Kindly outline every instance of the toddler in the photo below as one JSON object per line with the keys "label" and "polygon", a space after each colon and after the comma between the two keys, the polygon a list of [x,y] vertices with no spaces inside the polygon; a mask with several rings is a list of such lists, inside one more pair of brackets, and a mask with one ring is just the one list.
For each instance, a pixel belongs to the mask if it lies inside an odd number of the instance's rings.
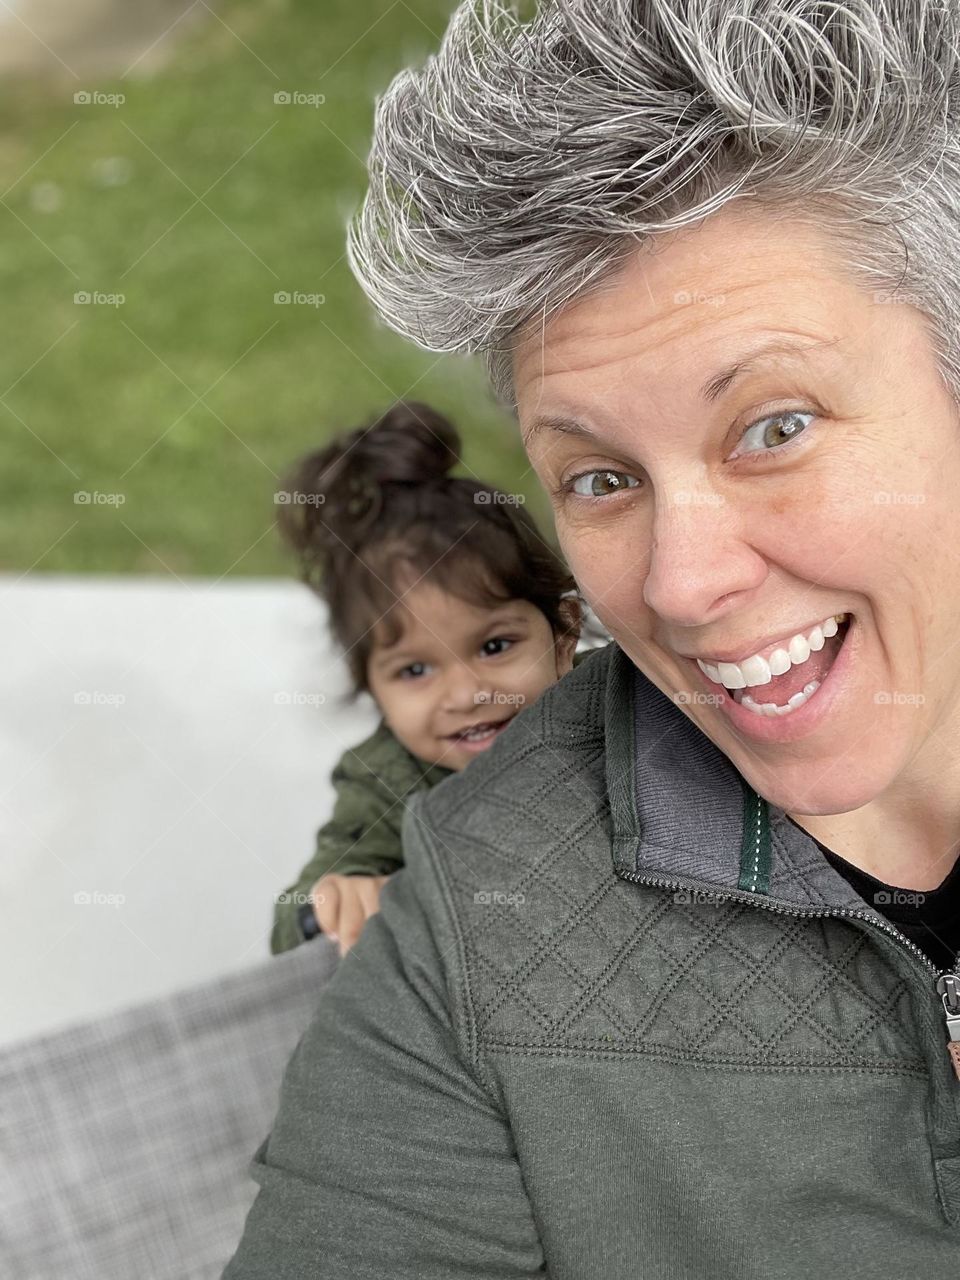
{"label": "toddler", "polygon": [[283,952],[321,931],[337,941],[342,956],[356,940],[367,918],[376,912],[382,884],[403,864],[401,828],[407,797],[464,768],[491,745],[511,721],[587,653],[575,654],[585,609],[567,566],[512,497],[474,480],[448,475],[460,460],[460,434],[444,416],[420,402],[399,402],[374,422],[344,435],[298,462],[288,483],[290,502],[279,507],[281,533],[299,558],[302,577],[327,604],[332,633],[348,664],[352,684],[348,701],[367,691],[382,715],[374,734],[342,755],[331,775],[336,795],[332,817],[318,832],[314,854],[292,886],[276,900],[271,952]]}

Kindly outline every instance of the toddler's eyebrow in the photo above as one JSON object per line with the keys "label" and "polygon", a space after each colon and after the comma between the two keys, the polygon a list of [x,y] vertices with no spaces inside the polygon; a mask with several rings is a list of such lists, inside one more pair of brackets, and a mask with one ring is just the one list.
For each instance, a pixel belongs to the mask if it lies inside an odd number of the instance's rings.
{"label": "toddler's eyebrow", "polygon": [[529,619],[519,614],[506,615],[495,617],[482,626],[477,632],[486,630],[488,626],[497,625],[516,625],[525,623]]}
{"label": "toddler's eyebrow", "polygon": [[[478,637],[494,626],[500,627],[524,625],[528,622],[527,618],[520,614],[493,616],[477,627],[475,633]],[[372,660],[372,665],[377,667],[406,658],[415,658],[415,653],[411,650],[387,648],[381,647],[379,653]]]}

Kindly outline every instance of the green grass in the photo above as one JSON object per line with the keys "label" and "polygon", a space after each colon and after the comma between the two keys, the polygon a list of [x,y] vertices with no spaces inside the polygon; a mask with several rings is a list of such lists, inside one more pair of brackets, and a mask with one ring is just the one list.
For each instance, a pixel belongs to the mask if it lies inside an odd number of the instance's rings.
{"label": "green grass", "polygon": [[[344,222],[362,199],[375,96],[404,65],[417,64],[437,46],[453,5],[439,0],[403,0],[374,21],[369,6],[338,0],[221,4],[220,17],[191,28],[164,70],[149,78],[0,85],[0,307],[4,317],[0,385],[0,569],[198,575],[289,573],[274,529],[277,477],[294,457],[405,395],[428,401],[454,418],[464,434],[466,471],[528,497],[530,512],[549,530],[548,506],[527,466],[513,423],[495,406],[478,361],[423,352],[377,324],[344,259]],[[76,88],[126,94],[122,106],[74,104]],[[325,93],[323,107],[275,105],[275,91]],[[323,306],[277,306],[274,293],[323,293]],[[77,291],[125,295],[121,306],[75,304]],[[123,495],[123,505],[77,504],[79,492]]]}

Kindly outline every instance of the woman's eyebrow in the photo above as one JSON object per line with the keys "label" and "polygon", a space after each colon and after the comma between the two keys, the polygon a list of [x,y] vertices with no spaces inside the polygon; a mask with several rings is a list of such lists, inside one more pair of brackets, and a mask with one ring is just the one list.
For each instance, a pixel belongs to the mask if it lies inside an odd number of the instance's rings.
{"label": "woman's eyebrow", "polygon": [[[731,388],[736,380],[778,357],[790,357],[801,363],[807,364],[809,354],[841,342],[840,336],[816,341],[778,340],[766,343],[754,350],[746,353],[708,378],[700,389],[701,398],[707,403],[715,403]],[[529,445],[534,438],[546,431],[594,440],[600,443],[607,443],[602,435],[577,419],[556,414],[543,414],[534,418],[524,432],[524,444]]]}
{"label": "woman's eyebrow", "polygon": [[543,414],[535,417],[526,428],[523,433],[523,441],[526,448],[533,440],[546,432],[582,437],[602,442],[602,436],[575,419],[553,414]]}
{"label": "woman's eyebrow", "polygon": [[815,341],[777,340],[764,344],[708,378],[701,388],[701,398],[708,403],[714,403],[728,390],[738,378],[770,361],[774,357],[788,356],[800,363],[809,364],[809,355],[824,348],[833,346],[842,341],[840,337]]}

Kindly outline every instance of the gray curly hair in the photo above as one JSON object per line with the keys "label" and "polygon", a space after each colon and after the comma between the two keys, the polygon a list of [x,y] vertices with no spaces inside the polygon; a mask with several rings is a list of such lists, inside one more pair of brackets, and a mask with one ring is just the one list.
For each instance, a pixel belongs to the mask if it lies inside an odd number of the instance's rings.
{"label": "gray curly hair", "polygon": [[404,70],[377,101],[368,193],[347,228],[347,261],[377,312],[390,327],[428,350],[481,353],[497,399],[515,414],[511,348],[522,330],[614,278],[640,242],[699,220],[735,200],[752,199],[829,227],[853,277],[870,290],[916,305],[927,320],[942,378],[960,402],[960,16],[956,0],[544,0],[528,22],[501,0],[468,0],[454,12],[440,48],[420,71]]}

